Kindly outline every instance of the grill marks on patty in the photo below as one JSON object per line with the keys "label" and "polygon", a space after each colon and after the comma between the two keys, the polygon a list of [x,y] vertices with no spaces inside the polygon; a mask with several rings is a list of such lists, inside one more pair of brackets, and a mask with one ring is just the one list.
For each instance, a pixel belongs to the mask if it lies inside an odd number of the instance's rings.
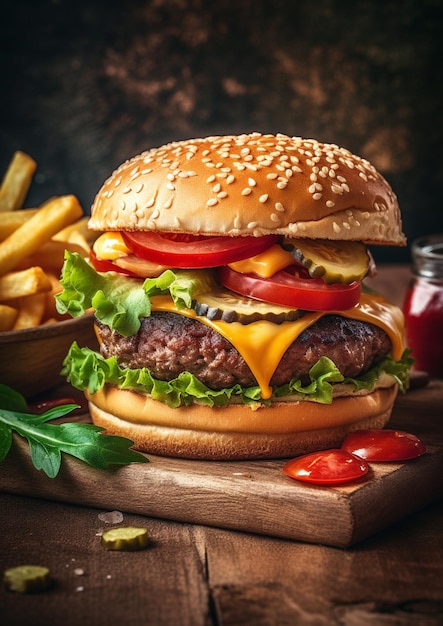
{"label": "grill marks on patty", "polygon": [[[184,371],[189,371],[210,388],[219,389],[237,384],[247,387],[258,384],[249,367],[235,347],[217,332],[199,321],[169,312],[153,312],[150,317],[143,319],[138,334],[131,337],[124,337],[97,321],[97,331],[101,341],[101,352],[104,357],[116,356],[120,366],[133,369],[147,367],[154,377],[163,380],[171,380]],[[331,358],[344,376],[356,377],[368,370],[391,351],[391,341],[382,329],[370,324],[333,315],[326,315],[306,330],[289,346],[271,380],[271,386],[282,385],[295,377],[309,383],[308,371],[322,355]]]}

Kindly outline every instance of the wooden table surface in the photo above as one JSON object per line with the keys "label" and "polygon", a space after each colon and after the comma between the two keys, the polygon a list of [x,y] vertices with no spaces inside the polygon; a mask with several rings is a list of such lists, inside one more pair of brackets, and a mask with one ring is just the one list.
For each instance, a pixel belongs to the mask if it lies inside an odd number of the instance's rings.
{"label": "wooden table surface", "polygon": [[[238,626],[332,625],[355,626],[435,626],[443,624],[443,501],[437,501],[349,548],[345,549],[263,536],[187,523],[180,523],[115,511],[90,508],[0,492],[0,569],[24,563],[47,565],[55,582],[53,588],[45,593],[24,595],[0,590],[0,623],[7,625],[78,626],[122,624],[126,626]],[[100,534],[105,528],[116,524],[146,526],[152,539],[151,546],[142,552],[106,552],[100,545]],[[379,274],[372,284],[400,304],[409,276],[408,268],[391,266],[379,269]],[[422,415],[425,425],[440,441],[443,436],[443,425],[432,415]],[[443,407],[443,381],[432,381],[434,392],[441,393]],[[424,389],[408,392],[419,398]]]}

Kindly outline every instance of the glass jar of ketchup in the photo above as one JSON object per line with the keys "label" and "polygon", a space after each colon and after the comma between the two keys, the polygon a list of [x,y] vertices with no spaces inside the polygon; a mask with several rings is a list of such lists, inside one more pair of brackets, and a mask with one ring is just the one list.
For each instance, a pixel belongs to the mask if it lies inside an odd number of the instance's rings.
{"label": "glass jar of ketchup", "polygon": [[412,351],[411,355],[415,360],[414,369],[427,372],[431,377],[443,378],[443,234],[424,237],[412,242],[412,253],[414,276],[405,298],[403,310],[405,315],[406,337],[406,344]]}

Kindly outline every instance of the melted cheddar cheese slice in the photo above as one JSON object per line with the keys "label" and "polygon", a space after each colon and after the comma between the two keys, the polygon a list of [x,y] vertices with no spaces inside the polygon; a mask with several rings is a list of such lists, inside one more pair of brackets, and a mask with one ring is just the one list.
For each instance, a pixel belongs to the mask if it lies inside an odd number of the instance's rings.
{"label": "melted cheddar cheese slice", "polygon": [[401,359],[404,348],[403,319],[402,311],[379,296],[362,294],[359,304],[351,309],[345,311],[309,312],[299,320],[277,324],[264,320],[259,321],[246,325],[236,322],[231,323],[219,320],[211,320],[203,316],[199,316],[191,309],[184,309],[178,310],[169,296],[153,296],[152,301],[152,310],[173,312],[199,321],[215,330],[235,346],[250,368],[258,382],[263,398],[268,399],[272,394],[272,390],[269,384],[273,374],[287,349],[305,329],[313,324],[325,314],[335,314],[373,324],[383,329],[391,339],[392,345],[392,355],[395,360]]}

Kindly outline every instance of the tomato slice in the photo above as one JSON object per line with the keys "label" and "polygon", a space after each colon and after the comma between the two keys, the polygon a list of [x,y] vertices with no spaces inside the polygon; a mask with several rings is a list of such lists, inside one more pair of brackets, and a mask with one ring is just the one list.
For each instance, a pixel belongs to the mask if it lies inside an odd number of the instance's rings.
{"label": "tomato slice", "polygon": [[92,265],[97,272],[111,272],[111,271],[119,273],[130,276],[135,276],[137,275],[130,271],[116,265],[113,261],[104,259],[100,259],[96,256],[95,252],[91,249],[90,254],[90,260]]}
{"label": "tomato slice", "polygon": [[359,302],[361,290],[361,282],[355,281],[349,285],[345,284],[327,284],[322,280],[304,276],[303,271],[294,266],[280,271],[269,278],[264,278],[257,275],[239,273],[228,267],[220,267],[219,272],[220,280],[225,287],[237,293],[259,300],[311,311],[344,310],[351,308]]}
{"label": "tomato slice", "polygon": [[283,472],[289,477],[299,481],[317,484],[338,484],[352,481],[362,477],[368,472],[369,468],[368,464],[362,459],[342,449],[332,449],[330,450],[315,452],[298,457],[287,462],[283,468]]}
{"label": "tomato slice", "polygon": [[382,430],[361,430],[350,433],[345,439],[342,444],[342,449],[370,462],[399,461],[407,460],[419,457],[426,452],[426,448],[422,441],[415,435],[402,431],[390,429]]}
{"label": "tomato slice", "polygon": [[174,233],[140,231],[138,232],[122,232],[123,239],[130,250],[139,256],[153,262],[177,268],[207,268],[221,266],[253,256],[262,252],[275,243],[281,238],[277,235],[267,235],[260,237],[238,237],[197,235]]}

